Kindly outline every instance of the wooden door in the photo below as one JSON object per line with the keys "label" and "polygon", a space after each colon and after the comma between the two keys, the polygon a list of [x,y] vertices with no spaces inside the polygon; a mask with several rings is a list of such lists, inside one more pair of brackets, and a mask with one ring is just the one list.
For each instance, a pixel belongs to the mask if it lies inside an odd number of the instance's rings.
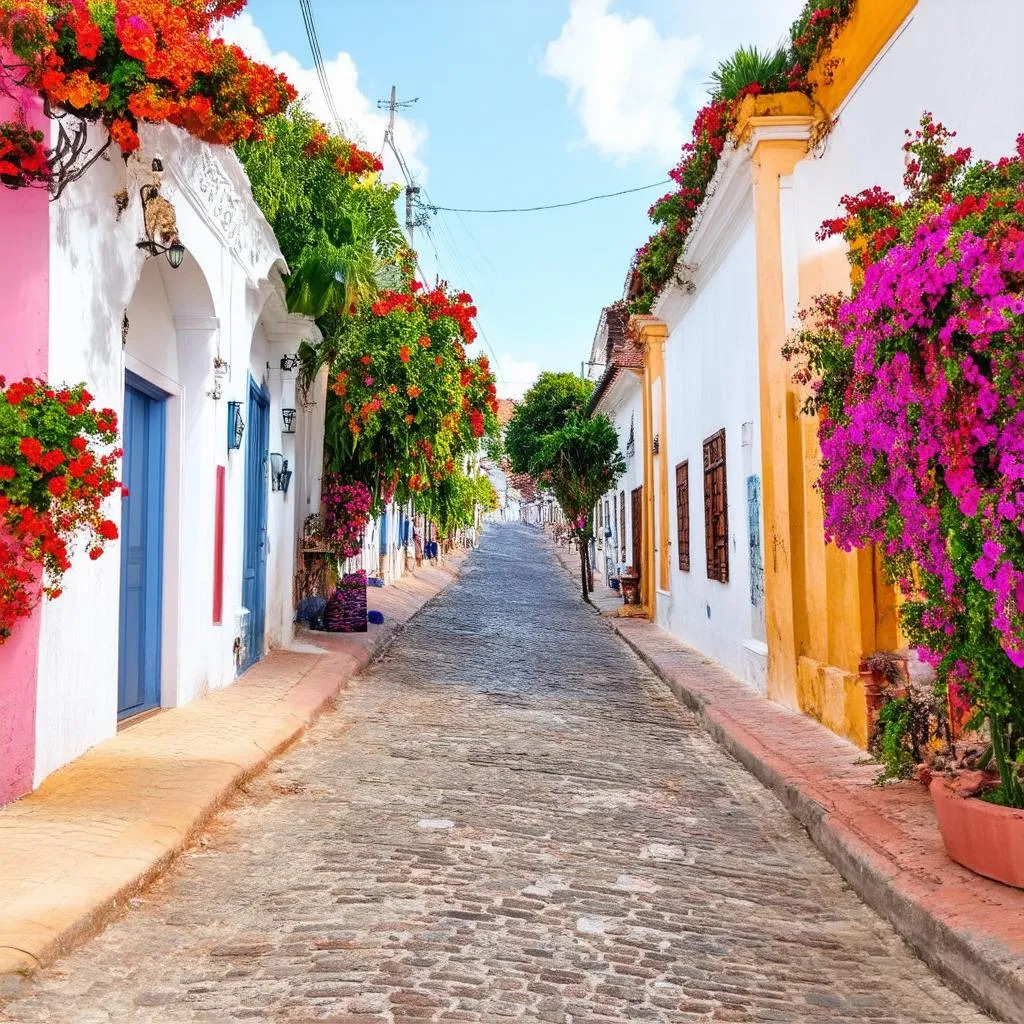
{"label": "wooden door", "polygon": [[642,571],[643,545],[643,486],[633,489],[631,496],[632,560],[632,565],[639,575]]}
{"label": "wooden door", "polygon": [[164,485],[166,395],[129,373],[126,380],[123,425],[124,451],[122,471],[127,494],[122,501],[119,636],[118,719],[126,718],[160,706],[161,696]]}

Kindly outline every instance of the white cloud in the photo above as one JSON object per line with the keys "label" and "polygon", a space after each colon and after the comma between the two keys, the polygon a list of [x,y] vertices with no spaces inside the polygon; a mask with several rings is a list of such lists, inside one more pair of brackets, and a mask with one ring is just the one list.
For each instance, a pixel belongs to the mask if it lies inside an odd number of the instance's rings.
{"label": "white cloud", "polygon": [[677,100],[698,53],[698,37],[663,37],[650,19],[642,16],[628,18],[609,12],[610,0],[571,0],[570,14],[558,38],[547,45],[541,71],[567,84],[570,103],[577,109],[587,140],[608,156],[623,157],[650,155],[669,162],[677,157],[686,126]]}
{"label": "white cloud", "polygon": [[493,367],[497,380],[498,393],[501,398],[521,399],[526,391],[535,381],[541,372],[541,368],[538,363],[527,360],[520,360],[506,354],[498,354],[497,362]]}
{"label": "white cloud", "polygon": [[623,16],[610,10],[614,0],[571,0],[568,20],[563,25],[559,37],[548,43],[541,66],[542,73],[566,83],[569,103],[577,110],[586,140],[604,154],[616,158],[653,157],[670,164],[678,160],[681,144],[689,136],[693,115],[706,98],[708,72],[743,43],[768,49],[788,39],[787,29],[802,7],[802,0],[678,0],[664,13],[678,34],[660,29],[649,16]]}
{"label": "white cloud", "polygon": [[[332,95],[346,135],[372,151],[380,153],[387,121],[387,112],[376,108],[376,98],[368,98],[359,88],[357,67],[350,54],[340,50],[333,59],[325,60],[324,67]],[[304,67],[298,58],[286,51],[273,52],[267,38],[250,14],[244,13],[221,24],[220,33],[224,39],[241,47],[253,58],[270,65],[285,74],[314,115],[330,125],[331,118],[315,68]],[[415,177],[422,180],[427,172],[420,153],[427,137],[426,127],[400,116],[396,118],[395,134],[397,143]],[[385,178],[392,181],[405,181],[390,151],[384,154]]]}

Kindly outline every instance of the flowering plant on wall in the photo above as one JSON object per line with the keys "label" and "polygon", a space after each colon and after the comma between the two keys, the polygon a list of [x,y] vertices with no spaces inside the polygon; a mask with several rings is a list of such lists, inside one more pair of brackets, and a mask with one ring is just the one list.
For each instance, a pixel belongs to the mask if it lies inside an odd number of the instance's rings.
{"label": "flowering plant on wall", "polygon": [[374,302],[363,302],[352,316],[345,317],[332,367],[332,395],[327,414],[327,438],[334,469],[364,480],[374,492],[376,507],[396,494],[402,500],[453,473],[458,456],[475,449],[483,437],[498,432],[496,388],[486,357],[468,360],[465,348],[477,337],[472,320],[477,312],[468,293],[452,294],[443,286],[424,292],[416,282],[406,291],[382,291]]}
{"label": "flowering plant on wall", "polygon": [[844,215],[822,225],[822,236],[842,235],[852,243],[851,261],[857,274],[853,295],[820,298],[787,352],[802,362],[798,377],[812,386],[805,411],[818,414],[826,534],[845,549],[877,543],[889,574],[905,596],[900,611],[906,633],[949,688],[951,700],[976,708],[976,723],[987,722],[1000,783],[993,799],[1024,808],[1024,135],[1018,141],[1016,154],[996,162],[972,161],[969,149],[951,147],[952,134],[926,114],[907,144],[906,199],[903,203],[877,187],[843,200]]}
{"label": "flowering plant on wall", "polygon": [[110,409],[95,410],[91,396],[83,385],[55,389],[42,380],[26,379],[8,384],[0,376],[0,645],[9,637],[17,619],[29,615],[41,597],[58,598],[63,575],[70,567],[74,540],[83,538],[91,559],[100,557],[107,542],[118,538],[117,526],[103,515],[103,501],[120,489],[115,470],[122,451],[112,448],[118,437],[117,415]]}
{"label": "flowering plant on wall", "polygon": [[266,65],[251,60],[240,48],[210,35],[219,20],[238,14],[245,6],[244,0],[0,0],[0,49],[13,55],[0,68],[0,86],[25,85],[40,92],[50,110],[66,111],[87,122],[101,122],[124,155],[139,148],[139,122],[170,122],[209,143],[226,144],[259,136],[261,123],[269,116],[283,111],[297,94],[284,77]]}
{"label": "flowering plant on wall", "polygon": [[790,44],[764,55],[755,48],[741,47],[731,58],[721,63],[712,78],[715,85],[709,102],[697,112],[690,140],[683,145],[680,161],[668,174],[677,187],[655,202],[647,213],[658,229],[634,255],[630,289],[631,313],[649,313],[655,299],[674,275],[699,209],[705,202],[727,140],[736,123],[739,106],[746,97],[793,90],[811,95],[814,87],[808,76],[812,66],[821,70],[821,80],[829,81],[835,67],[825,58],[829,47],[854,10],[855,0],[807,0],[799,16],[790,29]]}
{"label": "flowering plant on wall", "polygon": [[43,133],[29,128],[21,119],[12,121],[0,122],[0,184],[14,189],[47,180],[48,166]]}
{"label": "flowering plant on wall", "polygon": [[367,524],[372,503],[372,496],[368,488],[361,482],[347,483],[338,475],[331,475],[325,479],[322,498],[324,510],[324,542],[341,557],[352,557],[359,554],[362,548],[363,533]]}

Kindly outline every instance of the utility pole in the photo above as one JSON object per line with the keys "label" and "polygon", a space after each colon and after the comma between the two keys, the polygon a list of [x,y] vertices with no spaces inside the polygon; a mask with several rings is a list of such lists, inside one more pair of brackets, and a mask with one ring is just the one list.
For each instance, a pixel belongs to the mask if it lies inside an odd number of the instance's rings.
{"label": "utility pole", "polygon": [[420,192],[420,186],[408,185],[405,190],[406,200],[406,227],[410,246],[413,246],[413,239],[415,223],[414,206],[414,199]]}
{"label": "utility pole", "polygon": [[384,147],[390,146],[406,181],[406,227],[410,248],[413,244],[413,237],[416,223],[414,203],[421,189],[414,184],[411,173],[394,140],[394,134],[396,111],[400,108],[407,108],[418,102],[418,97],[400,102],[397,97],[397,87],[392,85],[389,100],[377,100],[377,106],[381,109],[386,109],[390,112],[384,138]]}

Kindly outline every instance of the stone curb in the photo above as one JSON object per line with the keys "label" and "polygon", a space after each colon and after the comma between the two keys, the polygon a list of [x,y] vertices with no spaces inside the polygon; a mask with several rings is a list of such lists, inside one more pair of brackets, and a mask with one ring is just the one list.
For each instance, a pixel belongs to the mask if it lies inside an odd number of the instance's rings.
{"label": "stone curb", "polygon": [[[125,910],[129,902],[166,871],[238,789],[301,738],[339,692],[385,650],[421,612],[461,574],[467,555],[449,556],[446,565],[419,576],[411,573],[383,591],[397,608],[390,611],[384,627],[356,650],[337,650],[318,656],[285,693],[275,698],[272,713],[257,720],[243,757],[229,749],[203,759],[204,775],[198,779],[186,805],[175,807],[172,814],[164,805],[156,809],[157,820],[147,820],[144,814],[129,822],[125,834],[135,841],[132,850],[111,869],[109,851],[97,855],[104,863],[90,875],[88,863],[72,878],[40,875],[40,885],[50,889],[50,902],[56,904],[55,889],[68,889],[74,909],[59,907],[52,920],[0,902],[0,989],[5,975],[26,975],[57,960],[100,931],[114,917]],[[245,686],[245,679],[184,707],[201,714],[200,704]],[[40,790],[2,810],[0,814],[28,801],[45,799],[46,783]],[[138,841],[138,833],[162,833],[159,841]],[[5,833],[0,830],[0,861],[4,853]],[[4,873],[0,862],[0,891]],[[326,635],[323,642],[328,644],[334,635]],[[45,861],[46,849],[38,857]]]}
{"label": "stone curb", "polygon": [[[913,876],[811,795],[807,777],[795,770],[786,773],[781,757],[774,760],[762,741],[723,707],[717,706],[712,692],[703,691],[690,681],[685,682],[657,658],[657,644],[645,644],[645,632],[664,643],[666,637],[682,650],[691,650],[646,620],[613,618],[591,608],[667,686],[678,700],[697,716],[704,730],[778,798],[789,813],[805,828],[813,842],[864,902],[887,921],[913,950],[954,989],[1009,1024],[1024,1024],[1024,950],[1008,948],[1000,937],[943,919],[926,905]],[[555,548],[559,563],[568,574],[571,568]],[[693,650],[694,658],[703,659]]]}

